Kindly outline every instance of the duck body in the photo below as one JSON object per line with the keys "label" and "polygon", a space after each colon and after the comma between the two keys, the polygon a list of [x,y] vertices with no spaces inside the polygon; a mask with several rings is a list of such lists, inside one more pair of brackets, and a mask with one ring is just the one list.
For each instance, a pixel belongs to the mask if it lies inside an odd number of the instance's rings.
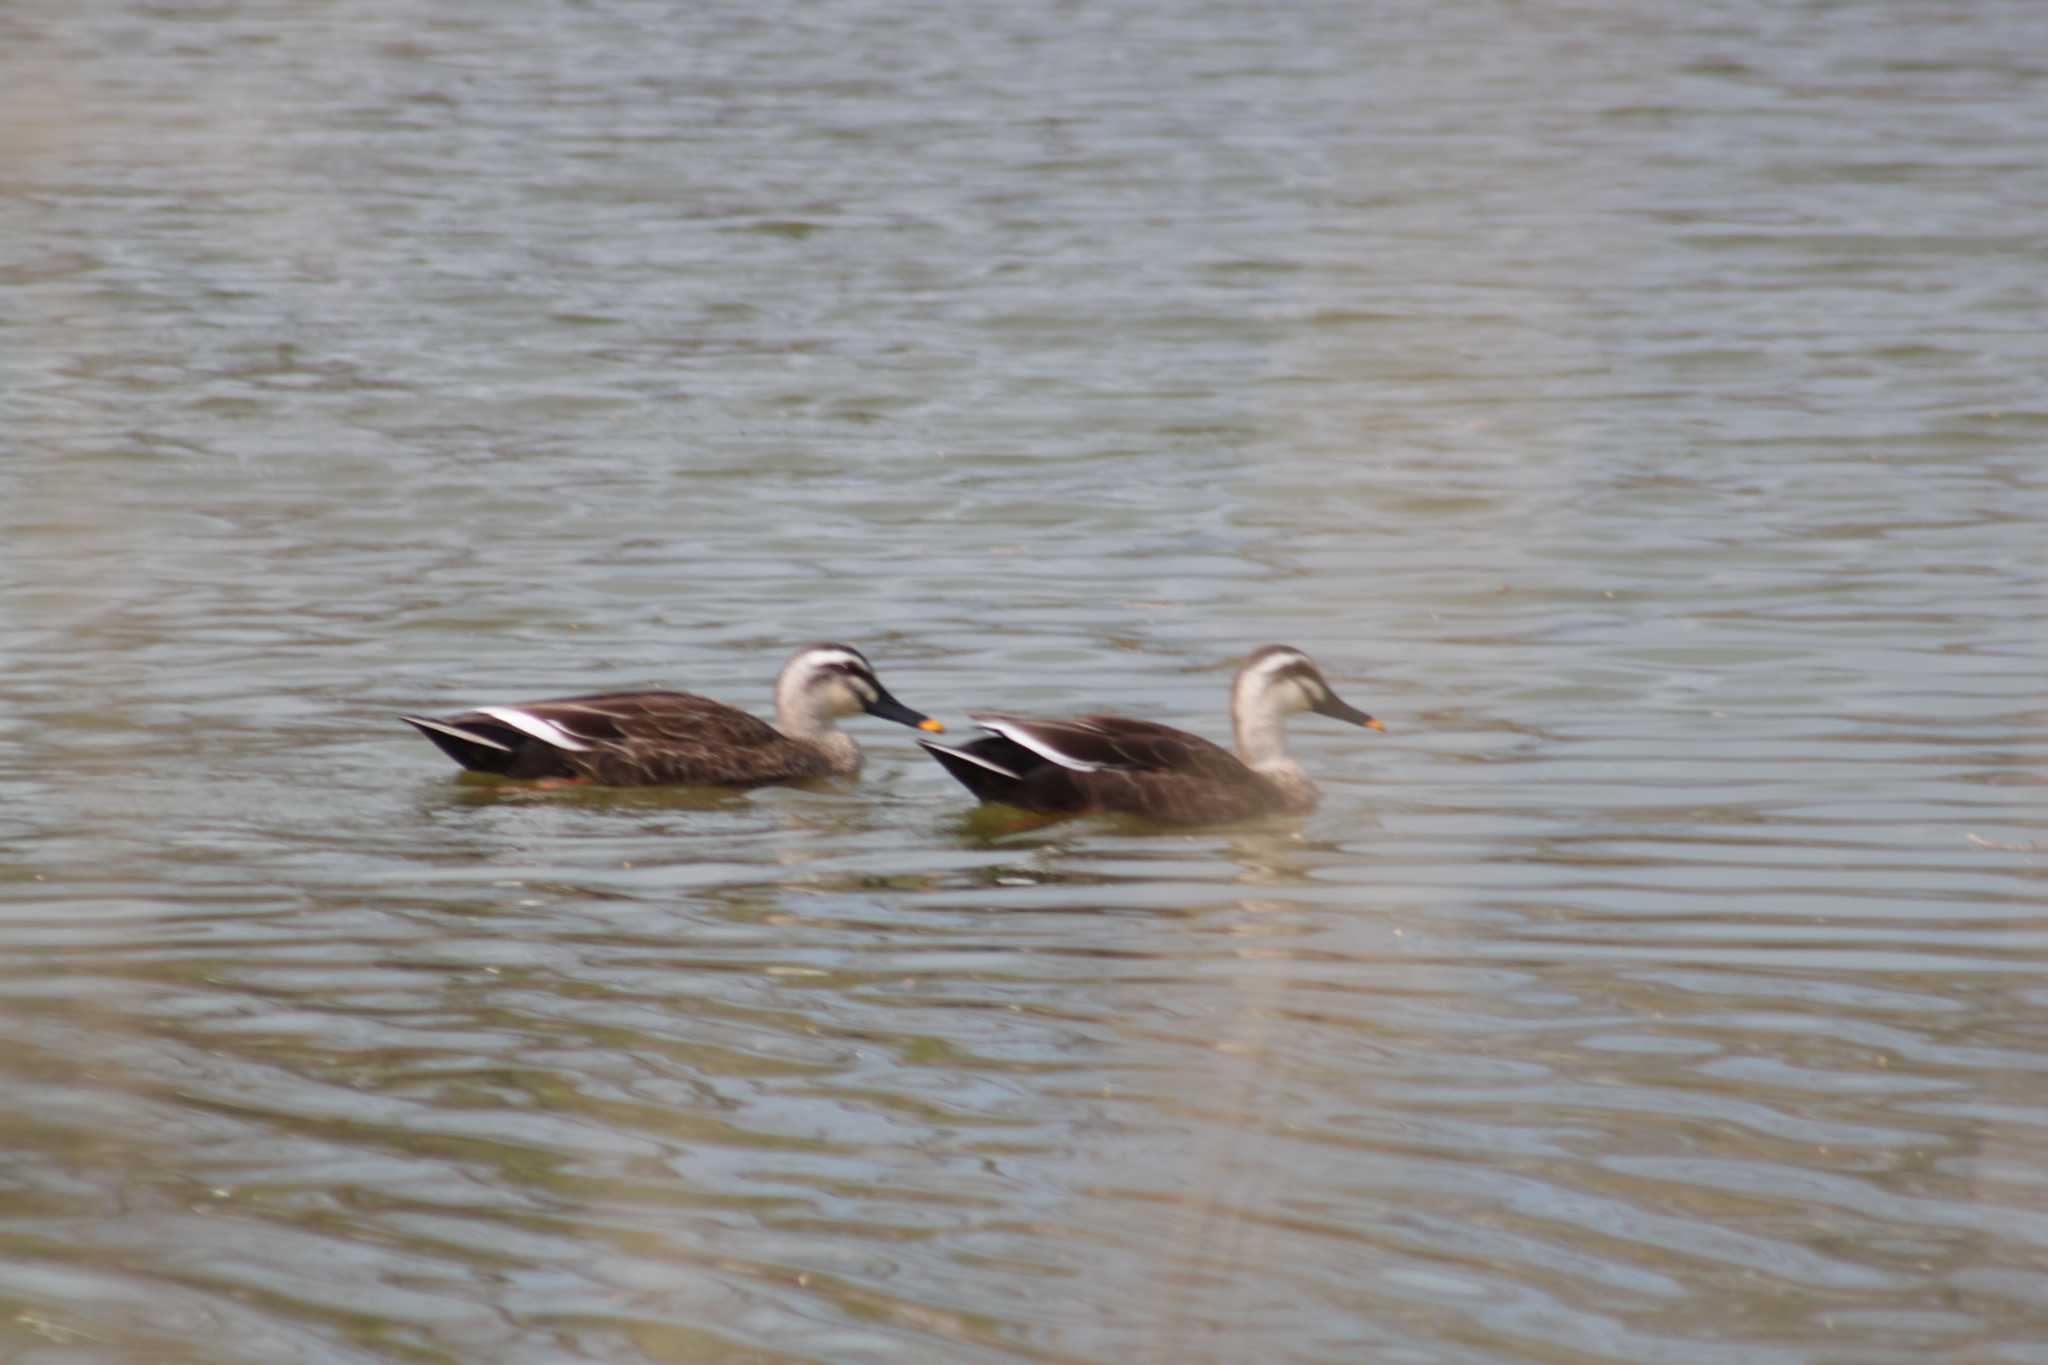
{"label": "duck body", "polygon": [[604,692],[477,708],[442,718],[409,715],[401,717],[465,768],[516,779],[584,781],[607,786],[696,785],[748,787],[856,774],[862,762],[858,745],[832,722],[839,716],[860,712],[934,731],[940,724],[904,706],[884,689],[863,655],[846,645],[818,644],[796,651],[776,679],[776,725],[727,704],[691,693],[663,690]]}
{"label": "duck body", "polygon": [[1318,789],[1286,751],[1282,724],[1289,713],[1310,710],[1368,728],[1384,729],[1380,722],[1340,700],[1305,653],[1287,646],[1268,646],[1253,653],[1232,682],[1232,715],[1238,743],[1236,754],[1194,734],[1154,722],[1110,715],[1052,719],[988,712],[969,713],[990,735],[959,746],[919,741],[975,797],[1046,814],[1117,812],[1175,825],[1222,824],[1268,816],[1306,813],[1317,805]]}
{"label": "duck body", "polygon": [[1316,790],[1305,782],[1289,782],[1261,775],[1225,749],[1197,735],[1154,722],[1112,715],[1052,719],[977,712],[971,718],[994,734],[957,747],[923,742],[926,749],[977,798],[1047,814],[1075,814],[1096,811],[1129,813],[1172,824],[1227,823],[1272,814],[1301,813],[1315,806]]}
{"label": "duck body", "polygon": [[689,785],[747,786],[800,781],[858,771],[858,749],[794,741],[755,716],[715,700],[684,692],[656,690],[591,694],[475,709],[438,720],[411,716],[403,717],[467,769],[519,779],[579,779],[608,786]]}

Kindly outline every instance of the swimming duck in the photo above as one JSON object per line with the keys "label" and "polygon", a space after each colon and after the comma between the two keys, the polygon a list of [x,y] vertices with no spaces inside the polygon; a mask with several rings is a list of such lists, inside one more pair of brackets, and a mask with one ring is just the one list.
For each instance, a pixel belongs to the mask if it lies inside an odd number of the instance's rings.
{"label": "swimming duck", "polygon": [[929,731],[943,731],[943,725],[903,705],[881,684],[867,658],[851,646],[817,642],[794,652],[775,681],[775,725],[706,696],[666,690],[596,693],[506,705],[485,706],[444,718],[401,716],[465,768],[523,779],[563,779],[615,786],[682,784],[741,787],[857,773],[862,759],[854,740],[836,727],[835,719],[860,712]]}
{"label": "swimming duck", "polygon": [[956,746],[922,740],[918,742],[979,799],[1044,813],[1123,812],[1175,824],[1224,823],[1266,815],[1303,813],[1315,807],[1319,791],[1286,750],[1283,726],[1288,715],[1305,710],[1383,732],[1380,721],[1340,700],[1311,659],[1299,649],[1274,644],[1254,651],[1233,679],[1231,710],[1238,751],[1237,756],[1201,737],[1157,723],[1109,715],[1047,720],[990,712],[969,713],[992,736]]}

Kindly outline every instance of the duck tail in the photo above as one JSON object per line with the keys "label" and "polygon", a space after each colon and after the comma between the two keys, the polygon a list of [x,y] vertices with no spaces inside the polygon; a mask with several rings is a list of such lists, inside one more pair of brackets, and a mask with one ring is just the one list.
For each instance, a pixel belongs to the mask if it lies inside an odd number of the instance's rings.
{"label": "duck tail", "polygon": [[1010,746],[1004,741],[979,740],[969,744],[956,746],[920,739],[920,744],[958,781],[981,801],[1005,801],[1023,780],[1023,774],[1004,764],[997,755]]}
{"label": "duck tail", "polygon": [[412,715],[401,715],[400,719],[411,725],[464,768],[469,770],[504,774],[518,755],[513,748],[492,738],[443,721]]}

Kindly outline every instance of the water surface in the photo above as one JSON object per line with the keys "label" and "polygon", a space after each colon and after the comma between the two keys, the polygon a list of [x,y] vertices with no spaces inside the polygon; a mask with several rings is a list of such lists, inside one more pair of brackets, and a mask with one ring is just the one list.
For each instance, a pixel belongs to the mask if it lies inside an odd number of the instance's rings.
{"label": "water surface", "polygon": [[[0,1081],[0,1351],[13,1360],[368,1361],[2038,1361],[2048,1357],[2048,886],[2043,185],[2048,19],[2024,0],[1907,10],[1730,0],[1694,6],[830,6],[137,4],[97,0],[0,17]],[[1233,660],[1273,639],[1306,647],[1388,736],[1302,720],[1296,742],[1326,801],[1298,826],[1179,834],[990,820],[894,726],[854,722],[870,760],[859,784],[743,793],[533,791],[461,781],[393,713],[658,682],[765,709],[773,668],[812,638],[858,643],[903,700],[963,728],[969,708],[1124,709],[1222,737]]]}

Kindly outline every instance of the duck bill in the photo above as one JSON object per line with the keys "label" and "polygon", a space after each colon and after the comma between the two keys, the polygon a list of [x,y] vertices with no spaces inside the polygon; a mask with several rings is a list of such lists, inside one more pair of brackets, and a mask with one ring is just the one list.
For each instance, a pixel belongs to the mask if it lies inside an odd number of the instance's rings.
{"label": "duck bill", "polygon": [[1362,727],[1384,732],[1386,727],[1374,717],[1353,707],[1331,694],[1322,702],[1312,707],[1316,713]]}
{"label": "duck bill", "polygon": [[870,715],[907,726],[933,732],[943,732],[944,726],[938,721],[908,708],[886,691],[878,689],[877,699],[863,709]]}

